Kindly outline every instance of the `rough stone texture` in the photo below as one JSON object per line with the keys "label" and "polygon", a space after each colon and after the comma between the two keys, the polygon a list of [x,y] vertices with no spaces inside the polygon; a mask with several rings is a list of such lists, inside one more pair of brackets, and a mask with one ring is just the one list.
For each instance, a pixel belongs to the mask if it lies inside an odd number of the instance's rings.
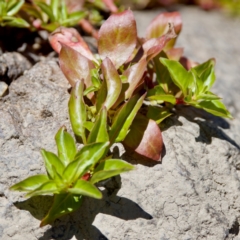
{"label": "rough stone texture", "polygon": [[24,56],[17,52],[12,52],[8,53],[5,53],[0,56],[0,79],[9,83],[10,82],[18,77],[23,74],[25,70],[28,70],[31,66],[31,64]]}
{"label": "rough stone texture", "polygon": [[[213,117],[202,111],[184,107],[176,109],[176,114],[162,125],[165,153],[162,164],[154,164],[143,160],[136,156],[125,153],[121,145],[115,148],[114,154],[120,154],[123,159],[127,159],[136,166],[136,170],[117,177],[105,184],[105,188],[101,187],[104,196],[102,200],[85,199],[82,208],[75,213],[55,221],[53,225],[39,229],[39,221],[46,213],[52,198],[48,196],[29,199],[24,199],[22,193],[8,191],[8,187],[24,178],[44,171],[43,162],[38,151],[42,148],[55,151],[54,136],[60,126],[64,124],[69,128],[69,124],[67,112],[68,86],[63,76],[53,60],[37,64],[23,76],[11,84],[8,95],[0,100],[0,239],[13,240],[38,239],[42,240],[53,239],[85,239],[89,240],[102,239],[131,240],[135,239],[164,240],[203,240],[221,240],[240,239],[239,229],[240,213],[240,171],[239,137],[236,132],[240,129],[239,119],[239,106],[234,102],[238,100],[239,87],[236,82],[238,75],[238,69],[235,62],[239,57],[239,48],[235,43],[234,38],[227,35],[232,33],[239,40],[239,27],[231,20],[216,13],[206,14],[202,10],[182,9],[184,24],[184,30],[178,44],[188,47],[186,53],[195,60],[202,61],[209,57],[216,56],[219,64],[217,70],[218,82],[214,90],[220,94],[225,95],[225,90],[234,92],[229,96],[222,96],[236,119],[232,123],[217,117]],[[228,50],[225,57],[218,53],[221,49],[212,50],[211,46],[217,35],[220,46]],[[223,25],[230,32],[226,35],[222,29]],[[204,28],[207,34],[199,34]],[[231,76],[228,72],[222,69],[231,69]],[[144,22],[149,21],[144,14]],[[231,43],[226,47],[226,39]],[[233,56],[233,60],[224,62]],[[190,43],[185,38],[191,38]]]}
{"label": "rough stone texture", "polygon": [[0,81],[0,97],[4,96],[5,95],[6,95],[8,89],[8,85],[5,83],[6,82]]}

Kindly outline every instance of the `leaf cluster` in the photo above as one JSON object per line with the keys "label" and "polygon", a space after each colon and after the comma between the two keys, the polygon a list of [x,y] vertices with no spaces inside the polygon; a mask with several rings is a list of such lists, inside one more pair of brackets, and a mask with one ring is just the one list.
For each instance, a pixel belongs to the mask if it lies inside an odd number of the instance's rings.
{"label": "leaf cluster", "polygon": [[94,184],[98,182],[119,174],[133,169],[133,166],[121,160],[108,158],[105,158],[106,149],[107,149],[110,143],[106,141],[92,142],[85,145],[78,151],[73,137],[66,131],[65,127],[61,127],[55,137],[58,153],[57,155],[44,149],[41,151],[45,164],[47,175],[42,174],[29,177],[13,186],[9,189],[27,192],[26,196],[29,197],[41,195],[54,195],[54,201],[48,213],[42,221],[41,226],[51,223],[55,219],[78,209],[81,205],[83,196],[92,197],[98,199],[102,198],[102,194]]}
{"label": "leaf cluster", "polygon": [[188,60],[184,64],[182,56],[182,49],[174,48],[176,37],[180,33],[182,24],[179,12],[162,13],[153,20],[147,29],[145,38],[138,38],[136,24],[132,11],[128,10],[123,12],[111,15],[100,28],[98,40],[98,54],[94,55],[75,29],[62,27],[54,31],[50,36],[49,40],[55,51],[59,53],[59,66],[72,87],[68,106],[71,125],[77,141],[83,144],[82,148],[78,151],[73,137],[68,133],[64,127],[60,129],[55,138],[59,155],[43,150],[42,154],[48,174],[30,177],[12,186],[11,190],[20,190],[28,192],[27,196],[51,194],[55,195],[53,204],[48,214],[42,221],[41,226],[49,223],[58,217],[76,210],[81,204],[83,195],[101,199],[101,192],[93,185],[98,182],[134,168],[131,165],[121,160],[113,159],[108,155],[110,147],[117,142],[122,142],[124,146],[152,160],[160,161],[163,144],[159,123],[172,114],[172,110],[176,104],[183,104],[201,108],[217,116],[232,118],[218,96],[210,91],[215,79],[214,66],[215,60],[211,59],[201,64],[194,64]]}
{"label": "leaf cluster", "polygon": [[[59,63],[62,71],[74,90],[78,81],[84,81],[84,88],[80,95],[71,96],[72,101],[79,99],[81,107],[77,113],[76,107],[69,106],[72,125],[74,133],[82,139],[83,143],[87,143],[92,135],[91,131],[95,127],[104,129],[104,135],[110,143],[121,142],[138,153],[154,160],[160,160],[162,147],[161,133],[158,124],[172,114],[172,110],[176,104],[183,104],[201,108],[217,116],[232,118],[230,114],[225,107],[218,96],[214,95],[210,90],[215,80],[214,66],[215,62],[213,58],[199,65],[187,67],[182,64],[182,49],[174,48],[177,34],[181,32],[181,18],[178,12],[168,13],[162,13],[153,20],[147,29],[145,38],[138,39],[135,20],[132,11],[128,10],[121,13],[114,14],[106,20],[99,30],[98,47],[98,55],[93,55],[78,33],[72,29],[59,29],[50,36],[50,42],[52,46],[59,54]],[[105,118],[103,127],[99,122],[103,113]],[[73,38],[78,40],[72,42]]]}
{"label": "leaf cluster", "polygon": [[[112,0],[103,1],[101,0],[93,1],[83,0],[85,1],[71,0],[32,0],[28,1],[22,0],[0,0],[0,26],[10,26],[28,28],[35,30],[44,29],[50,32],[54,31],[58,27],[62,26],[66,27],[73,26],[80,24],[85,31],[89,33],[96,31],[92,25],[97,26],[101,24],[103,20],[103,16],[102,12],[119,11]],[[84,19],[83,23],[80,22]]]}
{"label": "leaf cluster", "polygon": [[22,7],[24,3],[24,0],[0,0],[0,25],[3,27],[7,26],[16,27],[25,27],[23,28],[29,27],[29,23],[19,16],[19,12]]}
{"label": "leaf cluster", "polygon": [[81,10],[70,12],[67,5],[65,0],[50,0],[50,2],[38,0],[33,0],[32,3],[25,3],[22,8],[22,11],[25,13],[21,15],[29,20],[29,22],[33,21],[32,22],[33,27],[47,30],[51,32],[55,30],[57,27],[64,26],[72,26],[76,25],[79,21],[87,16],[87,11],[85,10]]}

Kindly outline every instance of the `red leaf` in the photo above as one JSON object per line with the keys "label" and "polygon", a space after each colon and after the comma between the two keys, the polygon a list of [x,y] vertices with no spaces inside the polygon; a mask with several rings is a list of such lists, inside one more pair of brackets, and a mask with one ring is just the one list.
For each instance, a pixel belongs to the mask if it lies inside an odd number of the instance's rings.
{"label": "red leaf", "polygon": [[123,142],[124,146],[132,149],[139,154],[156,161],[161,161],[161,155],[163,148],[163,144],[162,135],[160,130],[156,122],[150,119],[149,119],[142,115],[138,114],[135,118],[131,126],[131,128],[128,134]]}
{"label": "red leaf", "polygon": [[105,58],[102,63],[101,67],[104,78],[106,80],[107,88],[107,94],[106,99],[104,104],[108,110],[112,107],[117,100],[121,92],[122,86],[122,82],[116,69],[113,64],[109,58]]}
{"label": "red leaf", "polygon": [[[179,12],[166,12],[160,14],[155,18],[153,20],[148,27],[146,33],[146,37],[149,38],[158,38],[162,36],[167,33],[169,26],[168,28],[169,23],[173,24],[175,33],[178,34],[180,33],[182,26],[182,22],[181,17]],[[176,39],[172,39],[172,40],[168,42],[169,43],[165,46],[165,50],[172,48],[174,46]]]}
{"label": "red leaf", "polygon": [[72,87],[73,86],[74,86],[77,81],[83,79],[86,86],[87,87],[92,86],[90,70],[94,68],[94,64],[88,59],[70,47],[62,43],[62,47],[59,56],[59,61],[60,67],[65,76],[68,80]]}
{"label": "red leaf", "polygon": [[162,36],[158,38],[153,38],[146,41],[142,46],[144,51],[144,55],[147,59],[148,62],[150,60],[159,54],[165,47],[167,43],[170,40],[176,37],[176,36],[173,25],[172,26],[170,23],[168,32]]}
{"label": "red leaf", "polygon": [[104,59],[107,57],[111,60],[117,69],[130,57],[133,52],[136,45],[137,37],[136,23],[133,14],[130,10],[128,10],[121,13],[114,14],[109,17],[100,28],[99,33],[98,49],[101,58]]}
{"label": "red leaf", "polygon": [[127,77],[127,81],[129,84],[129,86],[125,93],[125,99],[127,99],[131,97],[134,91],[140,82],[143,76],[144,72],[146,69],[147,63],[145,59],[146,58],[142,58],[139,62],[133,65],[124,72],[123,75]]}
{"label": "red leaf", "polygon": [[183,65],[186,70],[189,70],[194,67],[198,65],[199,64],[185,57],[181,57],[179,62]]}
{"label": "red leaf", "polygon": [[166,56],[167,54],[168,59],[172,60],[179,61],[183,54],[183,48],[174,48],[170,49],[166,51]]}
{"label": "red leaf", "polygon": [[67,28],[61,27],[52,32],[51,35],[49,37],[49,41],[53,49],[59,54],[62,46],[61,44],[64,44],[80,53],[85,57],[91,60],[96,61],[96,60],[93,55],[85,41],[83,39],[77,31],[76,29],[72,28]]}

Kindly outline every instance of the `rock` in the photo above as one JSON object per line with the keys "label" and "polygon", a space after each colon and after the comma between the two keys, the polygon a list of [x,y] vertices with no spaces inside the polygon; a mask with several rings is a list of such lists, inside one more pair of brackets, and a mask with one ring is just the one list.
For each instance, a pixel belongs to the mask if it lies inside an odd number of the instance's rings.
{"label": "rock", "polygon": [[0,82],[0,97],[4,97],[2,96],[6,95],[8,88],[8,86],[5,82],[1,81]]}
{"label": "rock", "polygon": [[24,71],[29,69],[31,66],[31,64],[24,56],[17,52],[8,52],[10,53],[5,53],[0,56],[0,79],[5,81],[8,83],[15,79],[24,73]]}
{"label": "rock", "polygon": [[[54,137],[60,126],[65,125],[70,130],[67,108],[68,97],[68,84],[54,60],[47,60],[36,65],[11,84],[8,95],[0,99],[0,207],[1,211],[0,224],[0,238],[6,240],[45,239],[125,239],[145,239],[158,240],[169,239],[173,240],[202,239],[222,240],[239,239],[240,199],[240,165],[239,138],[235,138],[239,125],[237,119],[234,124],[200,110],[188,107],[180,106],[176,109],[175,114],[162,124],[165,153],[162,163],[148,162],[135,155],[125,152],[122,146],[115,147],[115,154],[135,165],[136,170],[121,175],[105,183],[105,188],[101,186],[103,193],[103,200],[85,198],[83,205],[77,212],[57,220],[50,226],[39,228],[39,221],[46,213],[52,201],[50,196],[35,197],[30,199],[24,199],[22,193],[9,191],[9,186],[31,175],[45,172],[39,149],[44,148],[51,151],[56,151]],[[209,16],[198,10],[192,19],[198,24],[199,18]],[[224,83],[227,88],[232,89],[232,80]],[[192,16],[191,12],[184,10],[184,14]],[[237,99],[235,90],[231,99]],[[209,32],[210,36],[215,36],[215,32]],[[213,21],[219,18],[213,15]],[[233,76],[238,76],[236,72],[232,72]],[[235,45],[229,45],[234,47],[231,52],[235,51]],[[231,25],[231,20],[225,20]]]}

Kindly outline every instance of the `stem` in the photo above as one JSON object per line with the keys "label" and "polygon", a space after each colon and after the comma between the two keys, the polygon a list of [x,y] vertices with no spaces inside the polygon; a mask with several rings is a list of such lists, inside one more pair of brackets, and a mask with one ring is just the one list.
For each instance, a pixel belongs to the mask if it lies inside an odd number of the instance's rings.
{"label": "stem", "polygon": [[84,19],[83,18],[80,22],[79,20],[79,24],[85,32],[91,35],[96,39],[98,39],[98,31],[95,29],[94,28],[88,20]]}

